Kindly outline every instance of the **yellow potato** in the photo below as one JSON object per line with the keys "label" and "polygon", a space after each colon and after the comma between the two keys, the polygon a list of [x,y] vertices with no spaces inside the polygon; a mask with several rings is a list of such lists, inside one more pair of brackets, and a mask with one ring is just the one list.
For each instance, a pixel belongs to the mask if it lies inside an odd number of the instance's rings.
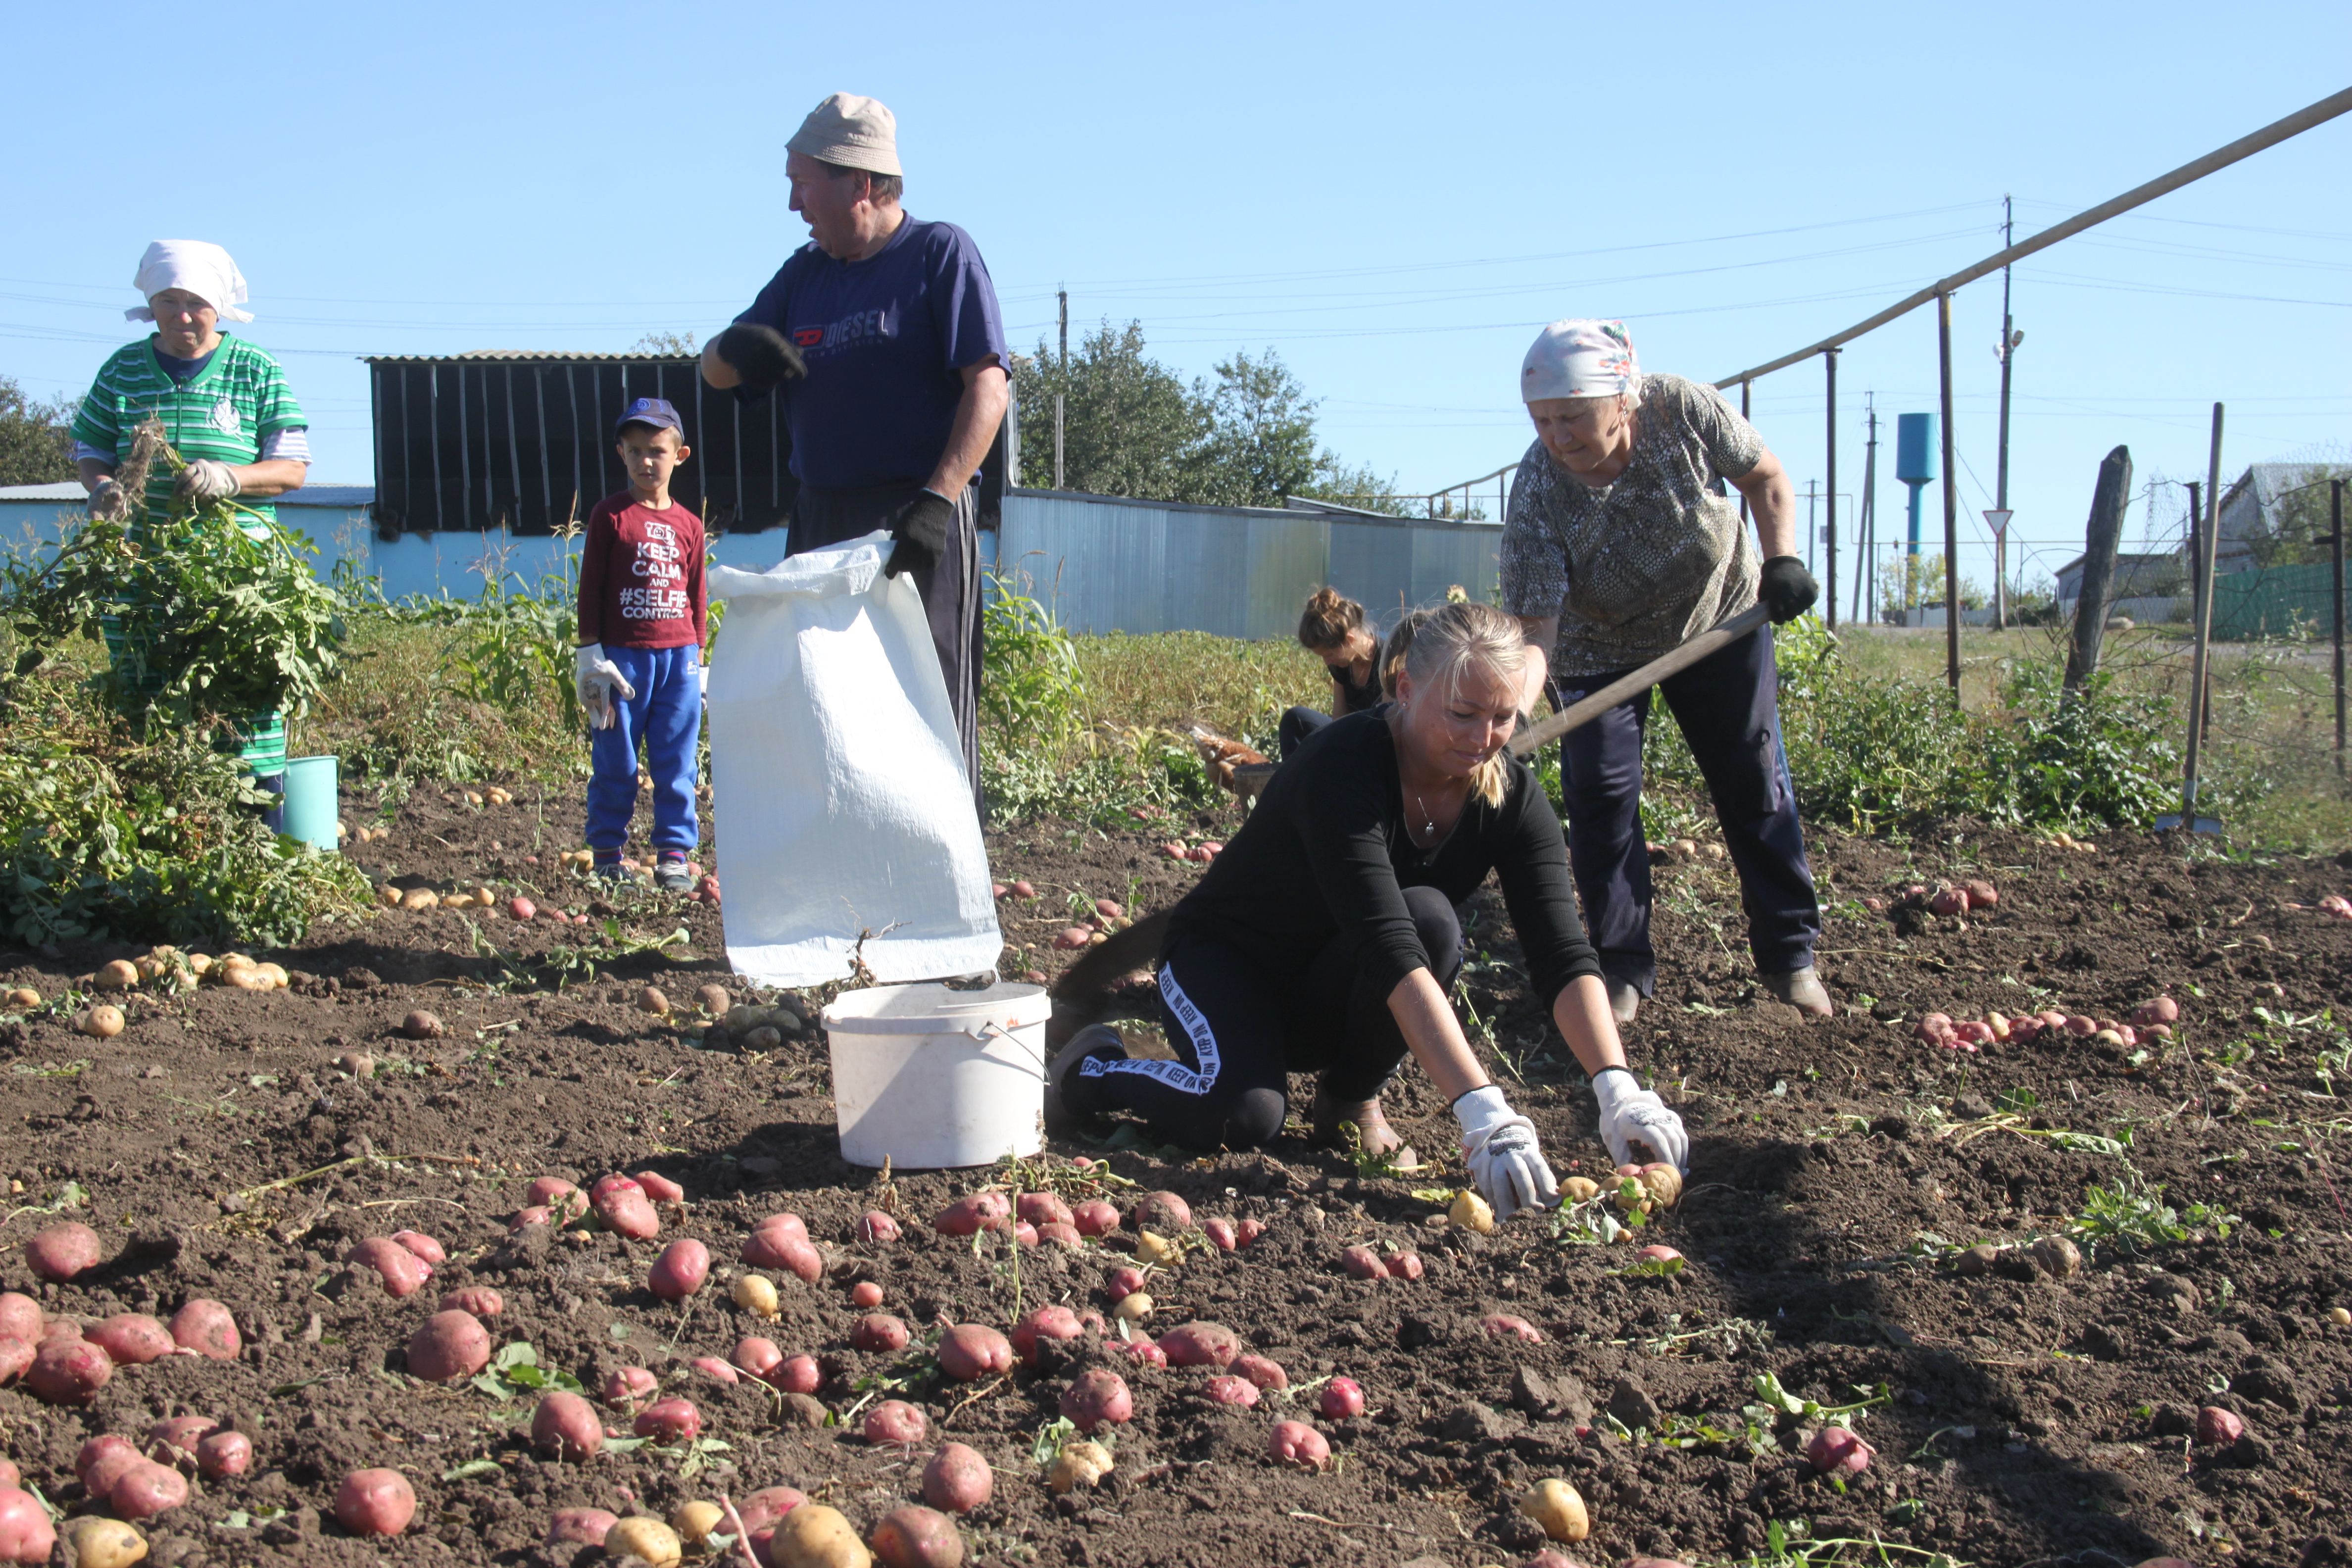
{"label": "yellow potato", "polygon": [[1581,1176],[1570,1176],[1561,1183],[1561,1190],[1566,1201],[1572,1203],[1587,1201],[1599,1194],[1598,1185],[1589,1178]]}
{"label": "yellow potato", "polygon": [[484,798],[479,793],[469,790],[463,793],[465,800],[468,805],[478,807],[484,805]]}
{"label": "yellow potato", "polygon": [[439,907],[451,910],[461,910],[473,907],[474,901],[470,894],[461,891],[453,894],[440,900]]}
{"label": "yellow potato", "polygon": [[725,1514],[719,1505],[704,1500],[694,1500],[680,1505],[671,1515],[669,1522],[684,1544],[690,1547],[698,1546],[724,1521]]}
{"label": "yellow potato", "polygon": [[120,1009],[109,1005],[99,1005],[79,1015],[75,1024],[79,1032],[96,1038],[110,1038],[120,1034],[124,1026],[124,1018]]}
{"label": "yellow potato", "polygon": [[746,1274],[736,1279],[732,1291],[732,1297],[737,1306],[764,1319],[773,1319],[780,1311],[779,1297],[774,1284],[765,1277],[754,1274]]}
{"label": "yellow potato", "polygon": [[397,908],[401,906],[403,896],[402,889],[390,884],[386,884],[379,889],[377,896],[380,905],[388,908]]}
{"label": "yellow potato", "polygon": [[1458,1192],[1447,1213],[1452,1224],[1483,1235],[1492,1233],[1496,1226],[1493,1207],[1480,1195],[1470,1188]]}
{"label": "yellow potato", "polygon": [[187,967],[195,976],[201,979],[216,965],[216,961],[208,955],[200,952],[188,955]]}
{"label": "yellow potato", "polygon": [[401,896],[400,907],[405,910],[417,910],[437,908],[441,901],[437,893],[430,889],[412,889]]}
{"label": "yellow potato", "polygon": [[255,966],[257,972],[267,977],[274,985],[281,988],[290,984],[290,977],[288,971],[276,963],[265,963]]}
{"label": "yellow potato", "polygon": [[67,1521],[59,1532],[68,1546],[67,1560],[80,1568],[128,1568],[148,1558],[149,1545],[143,1537],[130,1524],[109,1519],[88,1516]]}
{"label": "yellow potato", "polygon": [[1670,1163],[1659,1162],[1643,1165],[1640,1181],[1658,1204],[1670,1207],[1680,1199],[1683,1190],[1683,1180],[1680,1173]]}
{"label": "yellow potato", "polygon": [[1139,1233],[1135,1255],[1144,1262],[1164,1268],[1172,1268],[1181,1260],[1181,1249],[1178,1245],[1149,1230]]}
{"label": "yellow potato", "polygon": [[2329,1322],[2336,1326],[2352,1326],[2352,1310],[2340,1306],[2330,1308],[2328,1314]]}
{"label": "yellow potato", "polygon": [[474,906],[480,908],[489,908],[497,902],[496,895],[488,888],[477,887],[470,891]]}
{"label": "yellow potato", "polygon": [[607,1533],[604,1543],[607,1554],[616,1556],[625,1552],[641,1558],[655,1568],[675,1568],[683,1554],[679,1534],[662,1521],[649,1516],[634,1516],[621,1520]]}
{"label": "yellow potato", "polygon": [[1136,1291],[1121,1299],[1114,1308],[1114,1318],[1132,1322],[1139,1321],[1150,1315],[1155,1306],[1153,1298],[1146,1292]]}
{"label": "yellow potato", "polygon": [[136,988],[140,979],[139,971],[128,961],[117,960],[103,965],[97,973],[95,983],[96,988],[101,991],[120,991]]}
{"label": "yellow potato", "polygon": [[37,990],[27,987],[18,987],[10,991],[7,997],[7,1005],[14,1009],[28,1009],[41,1006],[43,998]]}
{"label": "yellow potato", "polygon": [[805,1503],[793,1509],[777,1524],[769,1550],[777,1568],[870,1568],[872,1556],[856,1531],[839,1511],[821,1504]]}
{"label": "yellow potato", "polygon": [[262,992],[274,988],[274,984],[269,977],[257,967],[249,964],[223,969],[223,983],[233,988],[247,991]]}
{"label": "yellow potato", "polygon": [[1590,1534],[1590,1519],[1584,1501],[1575,1489],[1563,1479],[1549,1479],[1539,1483],[1520,1500],[1519,1509],[1543,1530],[1549,1539],[1560,1542],[1580,1542]]}
{"label": "yellow potato", "polygon": [[1623,1213],[1646,1213],[1654,1205],[1654,1196],[1649,1188],[1637,1178],[1612,1178],[1610,1193],[1612,1205]]}
{"label": "yellow potato", "polygon": [[1088,1440],[1067,1445],[1053,1465],[1048,1479],[1049,1487],[1056,1493],[1067,1493],[1080,1487],[1091,1489],[1110,1474],[1114,1468],[1110,1453],[1098,1444]]}

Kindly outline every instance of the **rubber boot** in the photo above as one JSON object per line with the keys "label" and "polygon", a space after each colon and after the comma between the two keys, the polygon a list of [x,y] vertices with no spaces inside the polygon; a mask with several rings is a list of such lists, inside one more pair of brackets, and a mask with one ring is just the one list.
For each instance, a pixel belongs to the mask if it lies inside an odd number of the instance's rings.
{"label": "rubber boot", "polygon": [[1812,965],[1808,965],[1782,973],[1761,976],[1761,982],[1766,990],[1776,998],[1809,1015],[1826,1017],[1834,1012],[1833,1005]]}

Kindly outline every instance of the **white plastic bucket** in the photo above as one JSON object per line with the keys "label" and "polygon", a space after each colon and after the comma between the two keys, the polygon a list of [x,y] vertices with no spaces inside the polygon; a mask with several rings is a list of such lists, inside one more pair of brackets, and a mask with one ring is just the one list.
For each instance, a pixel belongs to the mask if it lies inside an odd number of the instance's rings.
{"label": "white plastic bucket", "polygon": [[841,995],[822,1014],[830,1053],[838,1131],[844,1159],[861,1166],[924,1169],[984,1165],[1009,1154],[1024,1158],[1042,1151],[1045,1060],[1045,1028],[1052,1005],[1041,985],[1001,983],[982,991],[958,991],[936,983],[862,988]]}

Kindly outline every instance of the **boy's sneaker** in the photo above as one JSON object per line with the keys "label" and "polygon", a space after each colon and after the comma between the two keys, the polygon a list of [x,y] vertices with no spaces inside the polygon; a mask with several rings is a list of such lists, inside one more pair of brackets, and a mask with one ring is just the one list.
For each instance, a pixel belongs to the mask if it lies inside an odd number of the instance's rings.
{"label": "boy's sneaker", "polygon": [[684,858],[675,859],[665,858],[657,865],[654,873],[655,887],[661,891],[672,893],[685,893],[691,890],[693,879]]}
{"label": "boy's sneaker", "polygon": [[599,879],[616,883],[625,879],[626,875],[617,857],[610,860],[599,859],[593,865],[593,875]]}

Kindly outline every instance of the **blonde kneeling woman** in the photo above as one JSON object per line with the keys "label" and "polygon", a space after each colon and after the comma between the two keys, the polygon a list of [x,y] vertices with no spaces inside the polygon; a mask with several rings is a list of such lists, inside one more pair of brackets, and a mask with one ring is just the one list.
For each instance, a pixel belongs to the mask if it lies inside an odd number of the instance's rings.
{"label": "blonde kneeling woman", "polygon": [[1528,1120],[1515,1113],[1470,1051],[1446,997],[1462,959],[1454,907],[1496,872],[1537,993],[1594,1086],[1611,1157],[1686,1160],[1681,1119],[1633,1079],[1611,1017],[1596,957],[1581,929],[1558,817],[1531,773],[1502,750],[1517,720],[1524,640],[1517,620],[1486,605],[1463,603],[1412,619],[1391,703],[1336,720],[1276,773],[1244,826],[1171,915],[1158,973],[1162,1023],[1178,1061],[1130,1059],[1114,1029],[1082,1029],[1055,1058],[1050,1075],[1057,1116],[1093,1121],[1124,1110],[1142,1116],[1155,1139],[1196,1150],[1251,1148],[1276,1138],[1286,1118],[1288,1073],[1318,1075],[1313,1121],[1323,1137],[1353,1121],[1371,1150],[1396,1148],[1377,1098],[1408,1053],[1453,1106],[1472,1178],[1501,1214],[1558,1202],[1557,1184]]}

